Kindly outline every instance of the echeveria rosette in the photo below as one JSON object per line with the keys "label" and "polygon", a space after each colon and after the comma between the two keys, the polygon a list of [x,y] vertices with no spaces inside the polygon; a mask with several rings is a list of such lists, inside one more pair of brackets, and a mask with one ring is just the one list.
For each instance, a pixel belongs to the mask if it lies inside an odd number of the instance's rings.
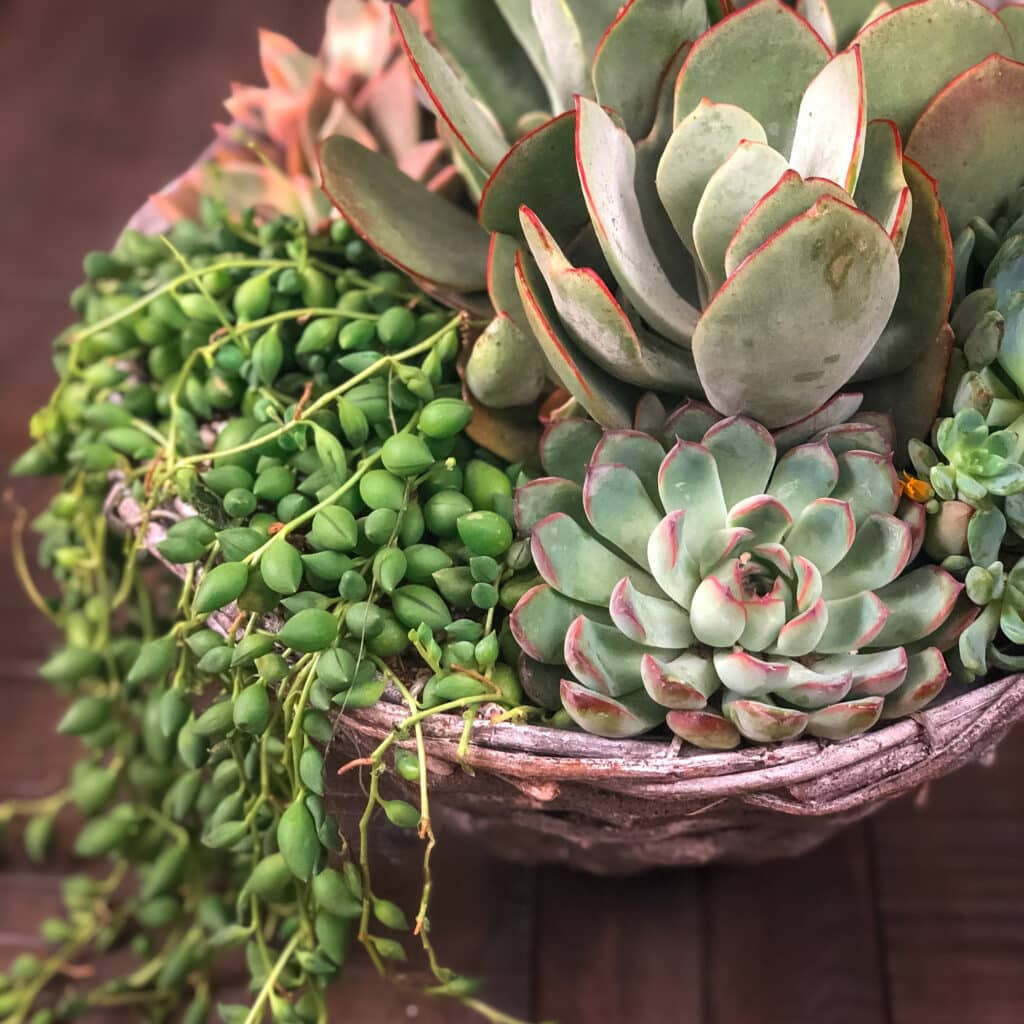
{"label": "echeveria rosette", "polygon": [[544,581],[519,600],[510,625],[523,650],[523,685],[550,701],[555,683],[566,711],[584,729],[604,736],[630,736],[665,722],[685,740],[710,749],[790,739],[805,733],[837,741],[866,730],[880,719],[915,712],[940,692],[948,673],[942,653],[930,638],[940,635],[962,585],[933,564],[909,569],[923,535],[923,515],[899,516],[901,490],[890,452],[857,447],[854,438],[876,438],[872,427],[826,433],[781,455],[766,428],[744,417],[707,422],[699,408],[674,418],[674,444],[634,430],[603,431],[591,422],[567,420],[550,427],[541,446],[545,469],[554,475],[527,483],[517,493],[518,526],[530,532],[535,564]]}

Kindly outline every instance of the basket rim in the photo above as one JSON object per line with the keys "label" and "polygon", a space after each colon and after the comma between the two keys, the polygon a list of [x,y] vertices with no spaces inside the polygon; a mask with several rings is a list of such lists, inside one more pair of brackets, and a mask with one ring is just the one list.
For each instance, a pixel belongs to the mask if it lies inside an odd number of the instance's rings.
{"label": "basket rim", "polygon": [[[971,724],[992,727],[976,729],[978,742],[988,732],[1024,717],[1024,674],[1015,674],[988,682],[910,716],[840,743],[807,738],[779,744],[744,747],[734,751],[708,752],[665,737],[616,740],[533,724],[495,723],[479,715],[470,726],[470,749],[460,760],[473,766],[500,768],[515,776],[533,775],[553,780],[628,778],[638,781],[708,780],[715,776],[731,776],[779,770],[795,782],[794,769],[809,777],[883,755],[923,736],[928,747],[945,747]],[[337,712],[335,719],[337,729],[352,727],[367,734],[390,731],[399,726],[409,712],[404,706],[386,699],[369,709]],[[424,719],[421,726],[429,751],[447,760],[448,748],[458,744],[466,727],[461,717],[440,716]]]}

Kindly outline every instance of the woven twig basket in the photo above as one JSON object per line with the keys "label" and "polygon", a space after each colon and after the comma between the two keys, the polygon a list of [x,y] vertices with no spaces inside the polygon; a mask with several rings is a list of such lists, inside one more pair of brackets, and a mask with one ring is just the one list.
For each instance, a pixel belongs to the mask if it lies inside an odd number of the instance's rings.
{"label": "woven twig basket", "polygon": [[[809,739],[773,746],[750,747],[727,753],[708,753],[662,739],[618,741],[530,725],[473,723],[470,746],[460,761],[457,752],[464,725],[460,717],[433,718],[423,722],[433,812],[443,827],[471,838],[501,857],[527,863],[560,863],[597,874],[626,874],[661,866],[697,865],[712,862],[750,863],[798,855],[821,843],[845,825],[963,765],[986,757],[1024,712],[1024,675],[1016,675],[962,692],[925,711],[840,744]],[[337,716],[337,756],[362,756],[409,713],[403,706],[382,702],[372,709]]]}
{"label": "woven twig basket", "polygon": [[[713,862],[751,863],[799,855],[824,841],[841,828],[965,764],[988,757],[1013,724],[1024,716],[1024,675],[1016,675],[952,695],[922,713],[839,744],[808,739],[775,746],[751,747],[728,753],[706,753],[666,739],[618,741],[531,725],[491,724],[482,715],[472,728],[469,748],[460,759],[458,749],[465,725],[460,717],[436,717],[423,722],[434,816],[442,826],[478,842],[502,858],[528,863],[562,863],[597,874],[627,874],[661,866],[697,865]],[[407,716],[397,697],[368,710],[337,715],[334,761],[363,756]],[[107,506],[111,519],[130,529],[140,526],[138,506],[115,483]],[[192,510],[162,510],[151,523],[142,544],[153,554],[167,524]],[[143,205],[129,225],[155,234],[167,225],[151,202]]]}

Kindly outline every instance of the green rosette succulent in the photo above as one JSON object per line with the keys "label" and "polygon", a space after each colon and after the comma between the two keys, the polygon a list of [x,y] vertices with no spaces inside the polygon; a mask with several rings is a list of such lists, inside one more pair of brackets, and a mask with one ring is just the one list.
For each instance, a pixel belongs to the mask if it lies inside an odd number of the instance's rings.
{"label": "green rosette succulent", "polygon": [[408,55],[479,198],[476,218],[417,187],[349,139],[328,140],[320,160],[326,191],[364,237],[434,290],[460,301],[498,314],[474,347],[465,373],[470,389],[487,406],[518,405],[537,397],[545,386],[545,367],[599,423],[612,427],[630,426],[637,395],[652,389],[670,396],[703,397],[724,414],[744,414],[776,428],[823,410],[837,423],[851,415],[844,391],[863,392],[865,405],[895,419],[899,443],[926,433],[938,409],[950,348],[945,322],[951,298],[951,242],[973,216],[993,218],[1024,136],[1017,117],[1024,79],[1007,26],[974,0],[922,0],[873,19],[862,3],[814,5],[824,16],[845,18],[825,42],[804,18],[777,0],[757,0],[709,28],[704,0],[537,0],[435,0],[430,9],[435,45],[401,9],[394,12]]}
{"label": "green rosette succulent", "polygon": [[517,525],[530,534],[534,560],[543,582],[522,596],[511,617],[511,628],[523,651],[522,677],[531,694],[551,705],[558,697],[573,720],[585,730],[611,738],[636,735],[664,723],[685,741],[711,749],[733,748],[743,739],[767,744],[807,734],[837,741],[868,730],[880,719],[913,713],[937,696],[949,673],[941,650],[956,640],[944,627],[963,585],[937,565],[909,568],[923,536],[923,511],[914,503],[900,512],[901,489],[888,447],[870,425],[846,425],[782,453],[767,429],[747,418],[717,419],[711,411],[691,404],[674,417],[664,439],[631,430],[603,431],[588,421],[567,420],[549,427],[542,445],[543,466],[551,475],[523,485],[517,493]]}

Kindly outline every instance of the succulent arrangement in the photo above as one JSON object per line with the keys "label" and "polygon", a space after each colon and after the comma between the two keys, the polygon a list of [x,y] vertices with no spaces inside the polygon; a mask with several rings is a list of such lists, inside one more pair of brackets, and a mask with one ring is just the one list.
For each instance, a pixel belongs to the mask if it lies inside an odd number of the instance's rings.
{"label": "succulent arrangement", "polygon": [[[1024,666],[1024,171],[1024,7],[951,0],[908,3],[661,0],[434,0],[427,5],[332,0],[318,57],[269,32],[260,38],[267,88],[236,87],[213,149],[152,204],[168,221],[157,231],[126,230],[112,250],[89,253],[72,304],[77,320],[54,343],[59,383],[13,473],[61,478],[61,490],[33,523],[55,596],[36,583],[19,548],[19,572],[33,601],[66,638],[41,671],[71,702],[60,731],[80,737],[85,751],[67,786],[50,798],[0,805],[0,825],[21,817],[31,856],[44,855],[58,811],[72,803],[84,818],[75,851],[113,864],[107,879],[75,875],[66,886],[67,917],[43,925],[52,958],[22,957],[0,981],[0,1017],[46,1024],[108,1006],[143,1006],[163,1020],[187,997],[189,1024],[208,1018],[220,957],[243,947],[253,999],[218,1009],[225,1022],[326,1020],[325,992],[355,938],[381,970],[406,955],[402,931],[418,939],[441,994],[507,1023],[437,959],[429,933],[431,826],[423,721],[435,715],[464,715],[463,752],[475,717],[623,737],[652,732],[711,752],[809,737],[838,743],[927,706],[945,687]],[[366,810],[353,830],[338,827],[323,778],[338,718],[384,701],[403,707],[401,723],[367,756],[340,768],[365,771]],[[414,919],[374,889],[370,825],[378,813],[424,839],[423,895]],[[120,945],[139,959],[126,977],[53,995],[50,983],[82,951]]]}

